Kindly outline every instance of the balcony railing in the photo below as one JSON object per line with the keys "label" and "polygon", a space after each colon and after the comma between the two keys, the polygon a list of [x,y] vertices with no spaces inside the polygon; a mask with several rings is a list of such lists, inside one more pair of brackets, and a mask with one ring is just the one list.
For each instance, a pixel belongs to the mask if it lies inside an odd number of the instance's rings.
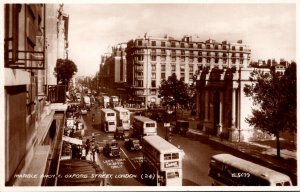
{"label": "balcony railing", "polygon": [[[38,24],[34,22],[32,18],[26,15],[26,10],[24,13],[24,19],[19,21],[19,12],[15,15],[11,16],[10,14],[16,14],[16,10],[13,8],[12,12],[8,11],[5,17],[5,21],[6,27],[5,26],[4,47],[4,67],[8,68],[21,69],[30,69],[45,70],[45,54],[46,44],[45,31],[45,6],[40,5],[38,6],[42,6],[42,10],[44,13],[40,19],[44,22],[40,22],[43,24]],[[27,41],[35,44],[34,48],[25,47],[25,48],[18,44],[23,41]],[[24,33],[20,33],[22,32],[18,29],[22,27],[26,32]],[[35,5],[30,8],[34,9]],[[41,30],[36,30],[41,27]],[[18,23],[19,25],[15,24]]]}
{"label": "balcony railing", "polygon": [[48,87],[48,99],[46,99],[52,103],[65,103],[66,99],[66,95],[67,87],[66,85],[50,85],[46,86]]}

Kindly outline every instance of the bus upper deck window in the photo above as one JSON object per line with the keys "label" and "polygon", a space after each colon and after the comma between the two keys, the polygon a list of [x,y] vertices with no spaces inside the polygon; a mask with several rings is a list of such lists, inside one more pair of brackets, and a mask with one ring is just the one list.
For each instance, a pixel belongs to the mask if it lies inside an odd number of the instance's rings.
{"label": "bus upper deck window", "polygon": [[172,159],[178,159],[179,157],[179,153],[172,153]]}
{"label": "bus upper deck window", "polygon": [[171,154],[164,154],[164,160],[171,160],[172,159]]}
{"label": "bus upper deck window", "polygon": [[146,127],[155,127],[155,123],[146,123]]}

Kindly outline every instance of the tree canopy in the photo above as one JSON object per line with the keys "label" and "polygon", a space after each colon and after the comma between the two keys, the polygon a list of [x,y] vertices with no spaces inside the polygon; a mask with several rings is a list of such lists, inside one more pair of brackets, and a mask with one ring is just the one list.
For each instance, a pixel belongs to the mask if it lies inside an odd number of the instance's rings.
{"label": "tree canopy", "polygon": [[183,79],[178,80],[176,74],[172,74],[167,80],[162,80],[161,84],[159,88],[159,94],[161,98],[161,102],[163,106],[167,106],[171,108],[175,108],[175,113],[176,115],[176,110],[178,106],[184,107],[188,107],[191,98],[189,94],[190,92],[188,85],[184,83]]}
{"label": "tree canopy", "polygon": [[281,132],[288,130],[292,132],[296,132],[296,63],[292,63],[286,70],[283,75],[275,71],[275,68],[271,69],[270,72],[264,72],[257,69],[251,73],[251,77],[250,78],[251,84],[245,86],[244,91],[247,97],[252,97],[254,104],[259,107],[252,109],[252,116],[248,117],[246,120],[248,123],[256,128],[275,136],[277,140],[277,157],[280,158],[280,148],[279,137]]}
{"label": "tree canopy", "polygon": [[67,85],[69,84],[69,82],[73,76],[77,71],[77,67],[75,63],[71,60],[67,59],[57,59],[56,66],[54,69],[58,84],[62,84]]}

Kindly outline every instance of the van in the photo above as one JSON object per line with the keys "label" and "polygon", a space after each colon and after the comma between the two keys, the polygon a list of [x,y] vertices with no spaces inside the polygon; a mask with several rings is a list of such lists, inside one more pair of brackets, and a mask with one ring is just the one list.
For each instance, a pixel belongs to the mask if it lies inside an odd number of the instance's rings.
{"label": "van", "polygon": [[187,135],[186,134],[189,128],[189,122],[184,120],[177,120],[175,125],[174,126],[172,130],[175,134],[176,133],[183,135]]}

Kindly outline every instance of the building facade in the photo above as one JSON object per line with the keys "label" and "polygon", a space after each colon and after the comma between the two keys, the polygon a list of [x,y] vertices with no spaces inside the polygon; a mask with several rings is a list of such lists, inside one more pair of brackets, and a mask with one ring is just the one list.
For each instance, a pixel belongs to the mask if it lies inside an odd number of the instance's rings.
{"label": "building facade", "polygon": [[117,45],[112,48],[112,53],[103,55],[101,60],[99,76],[99,85],[102,91],[107,93],[111,95],[116,95],[122,98],[129,94],[126,93],[125,85],[127,77],[126,68],[127,67],[126,54],[125,50],[126,48],[126,43],[122,43]]}
{"label": "building facade", "polygon": [[50,104],[49,99],[49,91],[47,87],[48,84],[56,81],[53,75],[54,69],[58,55],[53,53],[53,51],[58,52],[58,41],[59,32],[51,29],[58,29],[58,23],[63,19],[55,16],[57,13],[62,12],[62,5],[32,4],[4,4],[4,84],[5,150],[5,185],[10,186],[27,186],[25,185],[35,186],[46,185],[54,181],[47,181],[43,178],[39,177],[35,179],[19,176],[25,174],[32,175],[36,174],[39,175],[46,174],[52,171],[49,167],[55,167],[55,158],[57,151],[57,141],[60,137],[66,105],[55,103]]}
{"label": "building facade", "polygon": [[145,35],[144,38],[139,38],[132,40],[127,43],[126,55],[127,61],[127,84],[134,90],[132,91],[139,101],[145,103],[146,105],[159,104],[158,89],[162,80],[166,79],[174,73],[175,73],[178,79],[183,78],[185,83],[192,84],[194,75],[203,69],[212,69],[216,68],[223,70],[233,68],[238,70],[243,67],[248,66],[250,59],[250,50],[248,46],[239,41],[236,43],[229,43],[228,41],[218,42],[211,39],[204,42],[190,36],[185,36],[181,39],[175,39],[166,35],[164,38],[156,38]]}
{"label": "building facade", "polygon": [[[253,103],[251,98],[246,97],[243,91],[245,85],[250,83],[249,79],[251,72],[255,69],[250,66],[251,51],[249,47],[240,40],[235,43],[226,41],[218,42],[211,39],[205,41],[201,41],[190,36],[185,36],[181,39],[177,39],[167,36],[161,38],[157,38],[145,35],[144,37],[131,40],[127,42],[126,53],[126,85],[127,95],[130,95],[129,102],[139,103],[145,106],[160,105],[160,99],[158,95],[158,91],[161,81],[175,73],[178,79],[181,78],[188,84],[195,82],[197,87],[196,96],[196,114],[198,118],[197,128],[209,134],[233,141],[243,141],[258,140],[270,138],[270,136],[252,127],[246,122],[246,118],[252,113]],[[102,79],[106,86],[116,88],[109,84],[115,80],[115,69],[111,68],[101,68],[102,72],[107,71],[107,79]],[[113,63],[107,66],[115,66],[113,56],[107,58],[106,63]],[[267,71],[270,69],[262,69]]]}

